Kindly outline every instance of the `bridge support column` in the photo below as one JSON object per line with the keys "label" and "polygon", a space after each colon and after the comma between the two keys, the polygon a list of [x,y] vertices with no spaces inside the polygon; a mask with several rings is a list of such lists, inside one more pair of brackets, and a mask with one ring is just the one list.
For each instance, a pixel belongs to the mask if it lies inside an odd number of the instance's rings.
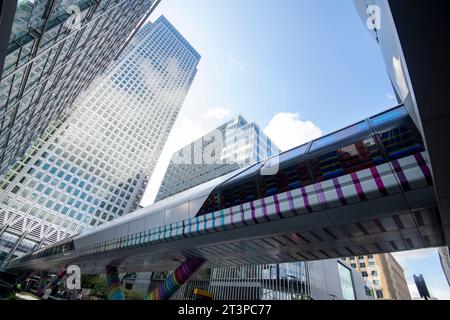
{"label": "bridge support column", "polygon": [[49,273],[46,271],[42,271],[41,273],[40,280],[36,294],[38,295],[36,296],[42,297],[44,294],[45,289],[47,285],[47,282]]}
{"label": "bridge support column", "polygon": [[57,287],[58,287],[61,281],[65,276],[66,274],[66,270],[64,269],[58,273],[48,284],[45,288],[44,287],[43,294],[49,287],[52,291]]}
{"label": "bridge support column", "polygon": [[169,300],[184,283],[207,261],[201,258],[188,258],[186,261],[171,274],[170,274],[168,278],[156,288],[146,296],[146,300]]}
{"label": "bridge support column", "polygon": [[118,267],[108,266],[106,268],[106,278],[108,289],[108,300],[125,300],[125,296],[121,286],[121,284],[117,268]]}

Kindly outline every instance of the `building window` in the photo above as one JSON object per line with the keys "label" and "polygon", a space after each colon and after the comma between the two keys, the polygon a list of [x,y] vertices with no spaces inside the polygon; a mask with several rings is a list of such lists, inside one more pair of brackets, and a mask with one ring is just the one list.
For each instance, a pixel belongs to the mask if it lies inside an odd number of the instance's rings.
{"label": "building window", "polygon": [[384,295],[383,297],[383,293],[382,290],[376,290],[376,295],[377,299],[383,299]]}
{"label": "building window", "polygon": [[351,270],[346,267],[342,264],[338,262],[338,269],[341,285],[343,297],[344,300],[355,300],[355,296],[352,278],[351,271]]}

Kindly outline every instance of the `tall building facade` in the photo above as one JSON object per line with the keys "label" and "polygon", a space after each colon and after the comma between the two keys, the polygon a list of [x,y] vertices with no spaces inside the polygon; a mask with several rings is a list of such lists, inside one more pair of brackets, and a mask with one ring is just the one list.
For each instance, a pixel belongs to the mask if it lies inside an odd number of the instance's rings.
{"label": "tall building facade", "polygon": [[195,50],[163,16],[155,22],[144,25],[119,60],[110,66],[105,74],[95,79],[91,87],[78,98],[70,112],[64,113],[26,153],[0,181],[0,247],[7,259],[19,255],[34,246],[51,243],[114,219],[136,209],[169,134],[196,73],[200,56]]}
{"label": "tall building facade", "polygon": [[155,0],[128,0],[124,1],[112,0],[93,1],[83,0],[3,0],[0,10],[2,33],[9,30],[9,39],[3,38],[0,48],[0,174],[5,173],[25,152],[31,145],[46,129],[51,121],[56,119],[94,79],[96,75],[101,73],[115,57],[133,30],[152,8]]}
{"label": "tall building facade", "polygon": [[406,280],[403,269],[393,256],[390,254],[376,254],[374,255],[351,257],[345,259],[351,266],[361,273],[366,282],[366,286],[372,290],[374,298],[378,299],[401,300],[411,300],[411,297]]}
{"label": "tall building facade", "polygon": [[[273,155],[279,154],[280,150],[266,135],[257,124],[248,122],[240,115],[222,125],[212,132],[211,132],[178,151],[173,155],[155,200],[158,201],[214,179],[229,173],[240,168],[253,164]],[[213,161],[211,162],[203,156],[208,153],[208,148],[215,143],[216,148],[211,152],[216,154]]]}
{"label": "tall building facade", "polygon": [[438,249],[439,258],[440,260],[443,271],[449,285],[450,287],[450,261],[449,248],[447,247],[443,247]]}

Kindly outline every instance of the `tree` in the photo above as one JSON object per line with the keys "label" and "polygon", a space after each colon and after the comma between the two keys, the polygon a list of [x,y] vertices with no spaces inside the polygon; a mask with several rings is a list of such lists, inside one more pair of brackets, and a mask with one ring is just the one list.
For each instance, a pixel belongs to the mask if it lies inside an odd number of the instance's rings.
{"label": "tree", "polygon": [[91,295],[95,296],[102,299],[107,299],[107,295],[108,293],[107,289],[107,285],[105,281],[101,276],[97,275],[82,275],[81,283],[83,288],[87,289],[91,289]]}
{"label": "tree", "polygon": [[125,299],[128,300],[144,300],[144,294],[143,294],[139,292],[127,289],[123,289],[125,295]]}

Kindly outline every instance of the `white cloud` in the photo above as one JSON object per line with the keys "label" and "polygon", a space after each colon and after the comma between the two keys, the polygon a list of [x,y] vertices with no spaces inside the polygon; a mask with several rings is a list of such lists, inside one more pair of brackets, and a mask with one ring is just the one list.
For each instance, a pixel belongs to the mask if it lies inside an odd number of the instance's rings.
{"label": "white cloud", "polygon": [[230,114],[230,110],[225,108],[212,108],[208,110],[204,116],[205,119],[211,119],[221,120],[228,116]]}
{"label": "white cloud", "polygon": [[389,100],[397,100],[395,96],[393,94],[389,93],[386,95],[386,98]]}
{"label": "white cloud", "polygon": [[323,131],[311,121],[304,121],[300,119],[299,114],[295,113],[277,113],[271,120],[267,127],[264,130],[267,135],[274,141],[281,150],[285,151],[315,139],[321,136]]}
{"label": "white cloud", "polygon": [[392,253],[393,255],[400,264],[405,264],[410,260],[418,260],[426,258],[429,258],[437,254],[437,253],[436,249],[420,249],[422,250],[407,251]]}

